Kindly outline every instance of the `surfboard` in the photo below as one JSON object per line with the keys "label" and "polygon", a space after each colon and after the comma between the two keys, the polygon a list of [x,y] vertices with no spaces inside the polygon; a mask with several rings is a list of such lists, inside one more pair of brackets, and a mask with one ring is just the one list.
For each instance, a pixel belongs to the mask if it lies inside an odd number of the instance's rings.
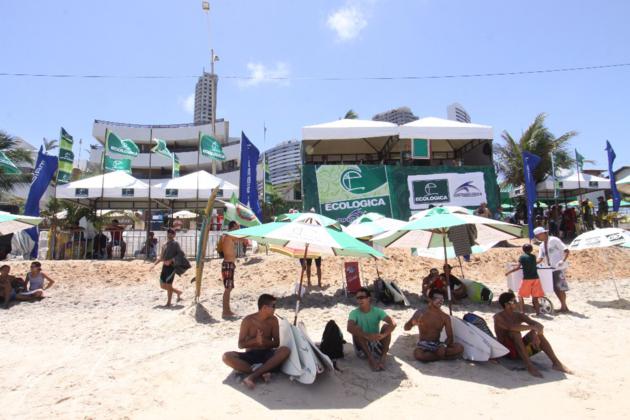
{"label": "surfboard", "polygon": [[509,353],[509,350],[495,339],[487,334],[483,331],[477,327],[472,324],[462,320],[468,327],[473,327],[472,331],[489,347],[490,351],[490,359],[498,358],[504,356]]}
{"label": "surfboard", "polygon": [[406,306],[410,306],[409,302],[402,291],[400,289],[396,282],[394,281],[383,280],[385,285],[394,297],[394,302],[397,303],[403,303],[405,307]]}
{"label": "surfboard", "polygon": [[280,346],[285,346],[290,349],[290,354],[287,360],[283,364],[281,368],[282,372],[292,377],[300,376],[303,371],[298,352],[298,350],[292,330],[291,325],[287,320],[281,318],[279,321],[279,330]]}
{"label": "surfboard", "polygon": [[[454,337],[454,341],[462,345],[464,348],[463,358],[472,361],[488,361],[491,356],[491,346],[476,333],[477,327],[473,326],[458,318],[451,316],[451,323]],[[441,337],[441,340],[446,340],[446,334],[443,329]]]}
{"label": "surfboard", "polygon": [[290,325],[297,349],[296,349],[302,368],[302,373],[291,378],[303,384],[312,384],[315,380],[318,370],[317,363],[317,359],[310,344],[300,329],[293,325]]}
{"label": "surfboard", "polygon": [[462,282],[465,286],[467,291],[468,298],[472,301],[476,303],[491,303],[493,298],[493,294],[490,288],[489,288],[482,283],[473,280],[467,279],[463,279]]}
{"label": "surfboard", "polygon": [[205,254],[208,236],[211,223],[212,211],[216,197],[221,187],[217,186],[212,192],[207,202],[202,221],[201,231],[201,235],[198,240],[198,245],[196,257],[195,288],[195,300],[199,300],[201,289],[201,284],[205,260]]}
{"label": "surfboard", "polygon": [[326,370],[333,371],[334,369],[334,365],[331,359],[319,349],[319,347],[314,344],[308,335],[306,328],[303,322],[298,322],[298,326],[303,332],[305,337],[311,346],[316,356]]}

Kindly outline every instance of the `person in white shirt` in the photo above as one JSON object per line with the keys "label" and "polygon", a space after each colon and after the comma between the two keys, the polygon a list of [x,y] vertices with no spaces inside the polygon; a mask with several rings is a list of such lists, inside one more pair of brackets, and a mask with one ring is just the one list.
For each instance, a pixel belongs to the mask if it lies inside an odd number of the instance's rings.
{"label": "person in white shirt", "polygon": [[539,250],[537,263],[543,262],[547,265],[554,268],[553,275],[553,280],[554,292],[560,301],[561,305],[559,312],[569,312],[566,302],[566,293],[569,289],[563,269],[558,269],[558,266],[566,261],[569,255],[569,251],[562,241],[558,238],[554,236],[549,236],[548,231],[542,227],[537,227],[533,232],[535,236],[541,243]]}

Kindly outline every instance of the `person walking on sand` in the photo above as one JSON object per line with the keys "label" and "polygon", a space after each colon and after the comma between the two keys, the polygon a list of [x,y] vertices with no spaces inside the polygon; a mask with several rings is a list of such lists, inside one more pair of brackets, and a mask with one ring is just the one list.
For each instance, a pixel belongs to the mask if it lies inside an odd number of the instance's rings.
{"label": "person walking on sand", "polygon": [[151,268],[155,267],[158,263],[163,262],[163,264],[160,276],[160,288],[167,291],[167,300],[166,307],[170,306],[173,293],[177,294],[177,303],[181,300],[182,291],[179,290],[173,287],[173,283],[176,272],[175,269],[175,257],[182,252],[180,245],[175,239],[176,232],[171,227],[167,231],[167,242],[163,247],[160,256],[154,263]]}
{"label": "person walking on sand", "polygon": [[552,275],[554,292],[560,301],[561,306],[558,312],[565,313],[570,312],[566,302],[567,297],[566,293],[569,289],[564,270],[558,267],[568,259],[569,251],[560,238],[549,235],[546,229],[542,227],[537,227],[533,232],[536,238],[543,243],[540,244],[537,263],[543,262],[553,269]]}
{"label": "person walking on sand", "polygon": [[[355,353],[360,359],[367,359],[373,371],[380,371],[384,370],[386,356],[389,350],[391,339],[391,335],[396,326],[395,321],[380,308],[371,305],[370,298],[370,293],[367,288],[363,287],[356,292],[356,297],[359,306],[350,312],[347,327],[347,331],[352,334]],[[380,328],[380,321],[384,321],[384,325]]]}
{"label": "person walking on sand", "polygon": [[[533,320],[524,314],[515,311],[517,303],[515,296],[512,292],[505,292],[500,295],[499,302],[503,310],[494,315],[494,323],[495,333],[499,342],[508,348],[509,352],[506,357],[513,359],[521,359],[526,365],[528,372],[533,376],[542,378],[543,376],[531,362],[530,357],[542,350],[549,358],[552,362],[552,369],[565,373],[572,374],[570,370],[560,362],[543,332],[543,325]],[[524,337],[520,336],[523,331],[529,331]]]}
{"label": "person walking on sand", "polygon": [[[454,359],[458,357],[463,353],[464,349],[462,345],[454,342],[450,317],[441,310],[441,307],[444,302],[444,297],[438,290],[434,289],[429,292],[429,302],[428,309],[423,313],[417,311],[409,321],[404,326],[404,330],[408,331],[417,325],[419,332],[419,337],[413,354],[416,360],[424,362],[429,362],[441,360]],[[441,329],[445,329],[447,338],[445,342],[440,342]]]}
{"label": "person walking on sand", "polygon": [[235,264],[237,252],[237,248],[236,247],[247,243],[247,240],[243,238],[237,238],[229,235],[229,231],[239,230],[240,226],[236,221],[230,221],[228,225],[228,232],[223,236],[221,246],[223,254],[223,259],[221,271],[224,288],[223,298],[222,303],[223,307],[222,316],[225,318],[234,317],[237,315],[231,311],[230,304],[230,295],[234,287],[234,277],[236,265]]}
{"label": "person walking on sand", "polygon": [[539,298],[544,297],[544,292],[538,275],[536,263],[536,258],[533,254],[533,248],[531,244],[524,244],[522,248],[524,253],[519,259],[518,266],[510,271],[506,272],[506,276],[508,276],[512,273],[522,269],[523,273],[523,280],[520,288],[518,292],[520,304],[520,309],[524,314],[524,299],[532,296],[532,302],[536,315],[540,315],[540,309]]}
{"label": "person walking on sand", "polygon": [[262,378],[265,382],[269,381],[271,372],[280,367],[290,354],[290,348],[283,346],[279,346],[279,322],[274,313],[276,300],[272,295],[262,294],[258,300],[258,312],[247,316],[242,321],[238,341],[238,349],[245,349],[245,352],[226,352],[222,358],[224,363],[238,372],[249,375],[242,381],[249,389],[254,389],[258,378]]}

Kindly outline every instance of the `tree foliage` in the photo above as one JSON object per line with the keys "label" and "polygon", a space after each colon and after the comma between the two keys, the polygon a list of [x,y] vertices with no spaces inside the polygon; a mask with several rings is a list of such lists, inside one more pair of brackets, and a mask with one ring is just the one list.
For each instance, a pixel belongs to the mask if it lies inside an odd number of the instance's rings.
{"label": "tree foliage", "polygon": [[[17,139],[5,132],[0,130],[0,151],[5,153],[8,158],[17,166],[25,164],[32,164],[33,162],[30,151],[23,149],[17,147],[19,143]],[[5,192],[10,191],[15,183],[24,182],[30,182],[31,174],[8,174],[0,167],[0,197],[4,195]]]}
{"label": "tree foliage", "polygon": [[351,109],[347,111],[344,117],[344,119],[358,119],[359,117],[357,113],[353,110]]}

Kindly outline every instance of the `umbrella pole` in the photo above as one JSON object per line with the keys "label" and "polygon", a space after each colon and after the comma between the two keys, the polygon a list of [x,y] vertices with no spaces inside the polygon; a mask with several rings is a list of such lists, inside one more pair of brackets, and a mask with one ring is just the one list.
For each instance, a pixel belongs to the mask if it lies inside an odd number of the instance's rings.
{"label": "umbrella pole", "polygon": [[[449,305],[449,315],[452,315],[452,301],[450,285],[450,278],[449,274],[445,272],[447,293]],[[446,241],[446,233],[444,230],[442,233],[443,240],[444,258],[444,265],[448,264],[447,254]]]}
{"label": "umbrella pole", "polygon": [[463,266],[461,261],[461,257],[459,256],[457,256],[458,261],[462,278],[463,280],[465,277],[465,275],[463,270]]}
{"label": "umbrella pole", "polygon": [[304,254],[304,266],[303,266],[301,271],[300,280],[297,293],[296,307],[295,310],[294,325],[297,325],[298,314],[301,300],[301,295],[303,280],[306,269],[308,266],[306,260],[308,249],[308,244],[306,244]]}

